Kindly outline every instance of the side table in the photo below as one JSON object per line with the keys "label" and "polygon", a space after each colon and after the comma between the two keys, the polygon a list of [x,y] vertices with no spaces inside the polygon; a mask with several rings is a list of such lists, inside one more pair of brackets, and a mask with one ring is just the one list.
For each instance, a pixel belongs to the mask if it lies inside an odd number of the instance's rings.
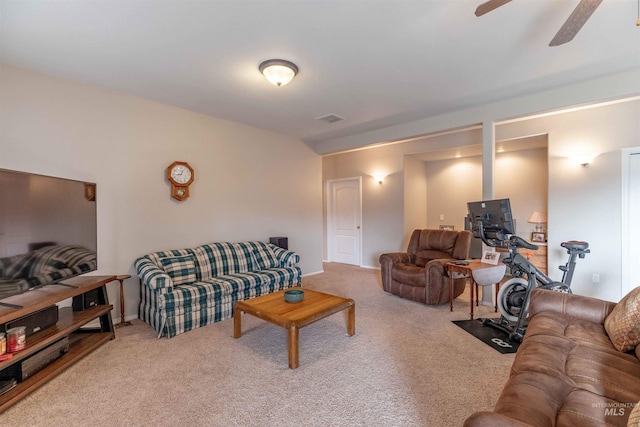
{"label": "side table", "polygon": [[[477,296],[473,296],[478,292],[478,284],[474,278],[474,271],[480,270],[493,269],[496,274],[503,276],[506,266],[504,265],[495,265],[484,263],[479,260],[470,260],[468,264],[463,264],[447,263],[445,266],[447,272],[449,276],[449,281],[450,293],[449,297],[450,307],[450,311],[453,311],[453,285],[454,275],[456,273],[469,278],[471,282],[470,295],[470,319],[473,320],[474,316],[474,299],[476,300],[476,304],[478,304]],[[497,300],[500,280],[495,281],[496,288],[495,292],[496,296],[496,301],[495,310],[497,313]],[[481,285],[487,285],[490,283],[484,283]]]}
{"label": "side table", "polygon": [[124,294],[123,281],[132,277],[129,275],[118,275],[115,280],[119,280],[120,303],[120,308],[121,320],[120,322],[113,327],[118,328],[131,325],[131,322],[127,321],[125,322]]}

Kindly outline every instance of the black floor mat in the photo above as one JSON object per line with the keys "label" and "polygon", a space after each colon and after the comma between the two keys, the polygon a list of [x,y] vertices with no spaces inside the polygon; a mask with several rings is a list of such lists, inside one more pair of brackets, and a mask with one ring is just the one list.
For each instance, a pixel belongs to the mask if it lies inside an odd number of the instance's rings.
{"label": "black floor mat", "polygon": [[520,343],[516,341],[510,341],[509,336],[506,332],[490,326],[485,326],[481,323],[483,319],[477,319],[473,320],[457,320],[452,322],[458,326],[494,349],[503,354],[516,353]]}

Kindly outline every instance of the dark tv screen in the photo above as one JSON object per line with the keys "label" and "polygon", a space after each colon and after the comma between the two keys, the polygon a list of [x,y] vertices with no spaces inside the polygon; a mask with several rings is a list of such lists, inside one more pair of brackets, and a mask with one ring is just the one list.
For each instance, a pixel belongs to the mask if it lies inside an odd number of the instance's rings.
{"label": "dark tv screen", "polygon": [[35,174],[0,169],[0,300],[35,288],[56,283],[68,278],[89,272],[97,269],[97,231],[96,184],[92,183]]}

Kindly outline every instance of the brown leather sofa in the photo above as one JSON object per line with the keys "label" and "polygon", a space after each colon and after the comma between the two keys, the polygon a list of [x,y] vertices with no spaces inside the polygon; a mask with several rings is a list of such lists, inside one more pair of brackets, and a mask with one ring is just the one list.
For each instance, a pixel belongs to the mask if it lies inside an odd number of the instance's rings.
{"label": "brown leather sofa", "polygon": [[[463,425],[467,427],[539,426],[573,427],[578,426],[626,426],[632,411],[640,399],[640,347],[631,342],[631,350],[621,351],[616,348],[620,346],[610,323],[606,320],[617,304],[588,297],[542,290],[533,290],[529,310],[530,320],[524,339],[517,352],[509,378],[492,412],[478,412],[469,417]],[[624,317],[623,323],[633,322],[637,331],[637,313],[635,317]],[[614,337],[613,342],[607,331]],[[623,306],[623,300],[618,305]]]}
{"label": "brown leather sofa", "polygon": [[[449,279],[444,266],[449,261],[465,259],[469,256],[469,252],[472,235],[469,231],[427,230],[414,230],[411,236],[407,252],[384,253],[378,258],[381,265],[382,282],[384,291],[412,300],[431,305],[445,304],[449,302]],[[454,279],[454,298],[463,293],[465,285],[465,278]]]}

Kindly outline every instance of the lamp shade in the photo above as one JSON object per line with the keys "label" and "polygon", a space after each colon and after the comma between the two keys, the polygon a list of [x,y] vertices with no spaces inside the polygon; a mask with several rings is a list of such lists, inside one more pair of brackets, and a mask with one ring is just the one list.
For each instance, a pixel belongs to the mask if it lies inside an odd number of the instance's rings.
{"label": "lamp shade", "polygon": [[547,218],[546,213],[538,211],[534,211],[531,215],[528,220],[529,223],[534,223],[538,224],[541,223],[545,223],[547,222]]}
{"label": "lamp shade", "polygon": [[273,59],[262,62],[259,67],[260,72],[263,74],[268,81],[277,86],[282,86],[288,84],[298,72],[298,68],[296,65],[289,61],[278,59]]}

